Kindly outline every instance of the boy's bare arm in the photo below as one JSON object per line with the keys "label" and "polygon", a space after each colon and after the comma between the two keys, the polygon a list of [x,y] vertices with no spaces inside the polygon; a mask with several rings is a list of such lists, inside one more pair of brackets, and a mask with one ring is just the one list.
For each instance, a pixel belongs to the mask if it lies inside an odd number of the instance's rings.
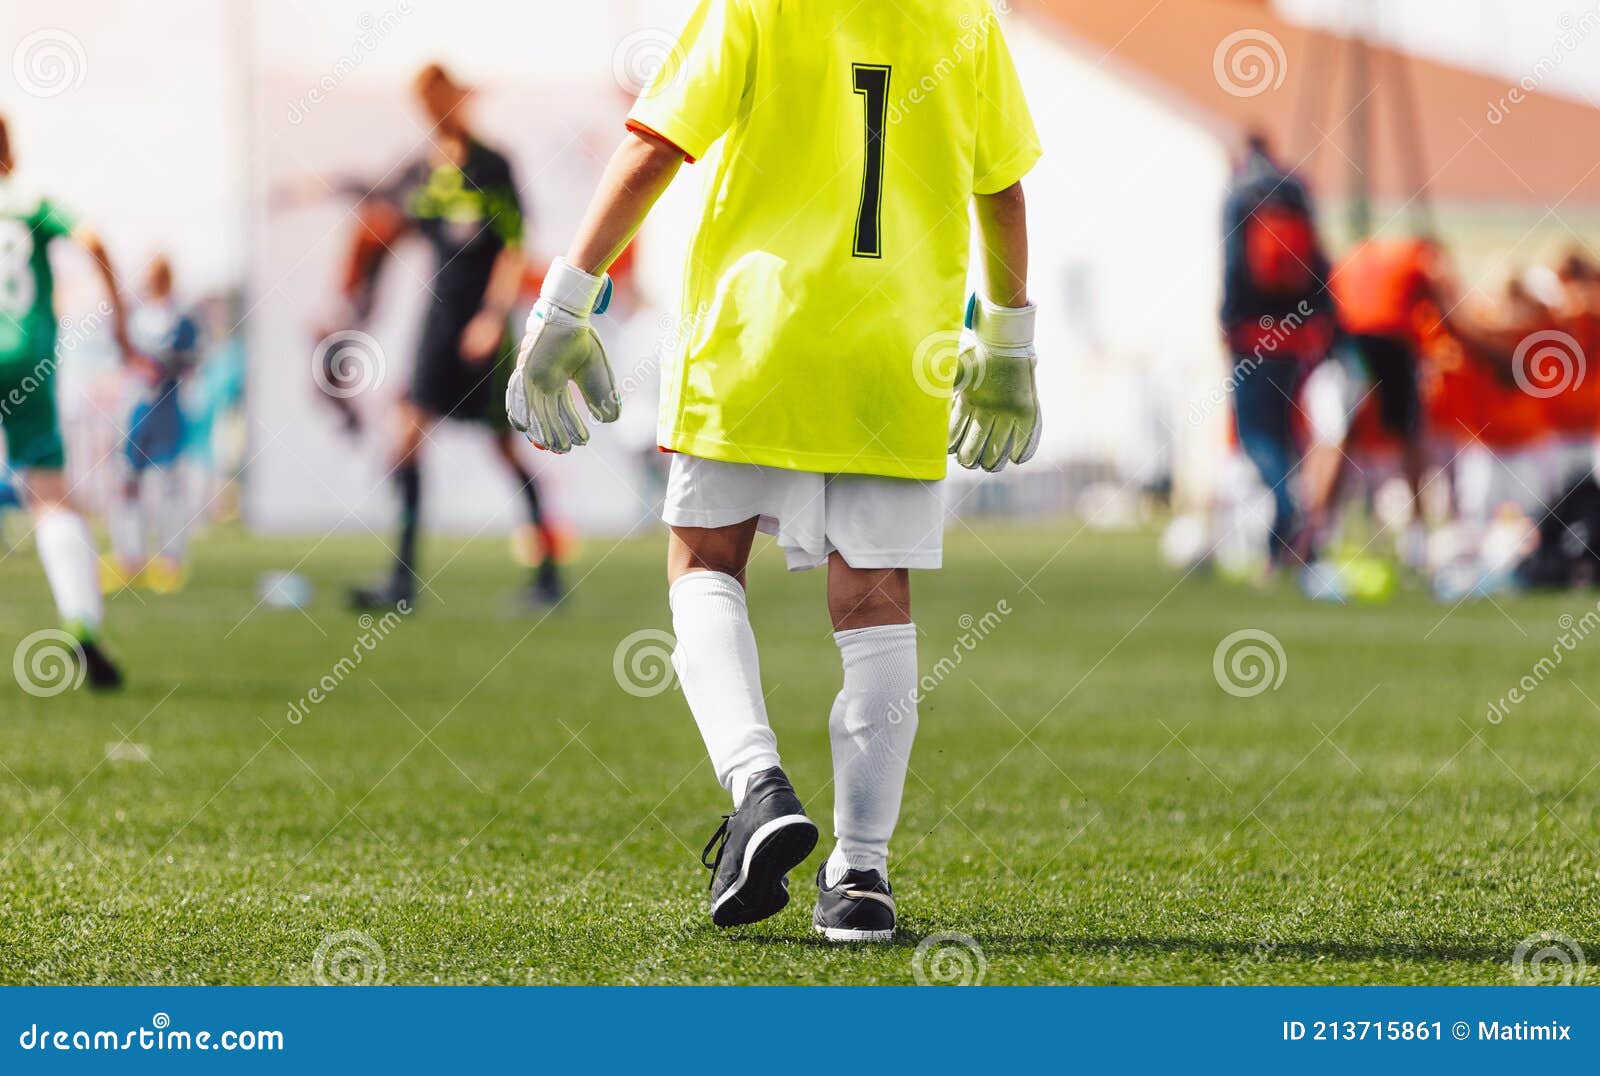
{"label": "boy's bare arm", "polygon": [[974,212],[982,245],[982,266],[984,297],[996,305],[1015,308],[1027,306],[1028,241],[1026,227],[1026,207],[1022,184],[1019,182],[998,193],[974,196]]}
{"label": "boy's bare arm", "polygon": [[121,292],[118,276],[106,247],[98,233],[85,226],[80,226],[72,232],[72,238],[89,254],[105,289],[111,313],[113,340],[125,360],[132,356],[133,349],[128,333],[126,309]]}
{"label": "boy's bare arm", "polygon": [[1009,463],[1024,464],[1036,451],[1042,431],[1035,377],[1034,325],[1036,312],[1027,294],[1028,247],[1025,203],[1020,182],[999,192],[974,196],[973,209],[981,240],[981,300],[970,308],[967,326],[972,336],[960,352],[948,446],[963,467],[999,471]]}
{"label": "boy's bare arm", "polygon": [[513,427],[525,433],[530,442],[561,454],[589,441],[588,431],[572,404],[568,385],[576,384],[592,416],[602,422],[614,422],[620,412],[620,400],[605,348],[590,323],[591,312],[603,305],[607,282],[603,275],[630,242],[684,160],[683,151],[648,133],[630,133],[612,156],[565,258],[557,258],[546,277],[519,351],[518,369],[507,389],[507,415]]}
{"label": "boy's bare arm", "polygon": [[603,273],[624,250],[642,225],[657,200],[670,184],[684,160],[683,152],[666,141],[642,132],[630,132],[612,156],[569,249],[566,260],[573,266],[595,276]]}

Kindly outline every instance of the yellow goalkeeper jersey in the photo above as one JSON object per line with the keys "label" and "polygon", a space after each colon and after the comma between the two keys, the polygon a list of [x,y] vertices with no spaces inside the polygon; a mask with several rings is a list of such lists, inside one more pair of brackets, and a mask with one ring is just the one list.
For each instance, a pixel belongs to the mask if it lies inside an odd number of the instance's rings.
{"label": "yellow goalkeeper jersey", "polygon": [[1001,191],[1021,179],[1041,155],[1038,139],[995,14],[986,0],[700,0],[669,56],[631,111],[628,125],[668,140],[692,160],[712,155],[703,211],[686,264],[682,341],[663,374],[659,441],[669,449],[712,459],[801,470],[934,479],[945,475],[948,413],[970,252],[970,196]]}

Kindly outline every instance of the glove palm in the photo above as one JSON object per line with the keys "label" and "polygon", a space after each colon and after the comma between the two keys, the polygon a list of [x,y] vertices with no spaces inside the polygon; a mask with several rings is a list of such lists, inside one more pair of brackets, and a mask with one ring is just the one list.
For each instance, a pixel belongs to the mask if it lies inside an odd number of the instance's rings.
{"label": "glove palm", "polygon": [[1035,377],[1036,355],[1032,339],[1034,307],[1011,310],[982,303],[975,304],[972,331],[964,340],[960,353],[947,449],[964,468],[999,472],[1009,463],[1024,464],[1035,453],[1043,430]]}

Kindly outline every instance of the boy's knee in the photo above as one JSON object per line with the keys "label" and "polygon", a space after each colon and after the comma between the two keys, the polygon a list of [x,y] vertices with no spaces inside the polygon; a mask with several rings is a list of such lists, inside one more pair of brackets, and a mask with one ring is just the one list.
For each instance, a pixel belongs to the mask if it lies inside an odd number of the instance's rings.
{"label": "boy's knee", "polygon": [[834,628],[839,631],[907,623],[911,623],[909,572],[904,569],[874,570],[853,570],[839,561],[830,567],[828,594],[829,609]]}

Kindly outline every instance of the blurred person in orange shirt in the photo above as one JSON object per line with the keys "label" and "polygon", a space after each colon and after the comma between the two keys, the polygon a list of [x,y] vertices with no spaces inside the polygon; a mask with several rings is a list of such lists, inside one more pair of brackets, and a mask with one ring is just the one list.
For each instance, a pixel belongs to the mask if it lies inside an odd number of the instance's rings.
{"label": "blurred person in orange shirt", "polygon": [[[1401,542],[1401,558],[1414,567],[1425,559],[1426,534],[1421,503],[1426,456],[1424,416],[1419,385],[1419,361],[1430,312],[1448,311],[1449,276],[1439,244],[1431,238],[1411,237],[1400,239],[1376,238],[1363,241],[1334,265],[1330,281],[1345,344],[1355,353],[1370,388],[1354,406],[1358,408],[1371,396],[1379,429],[1399,445],[1402,471],[1411,496],[1412,522]],[[1326,522],[1349,470],[1349,448],[1361,429],[1355,414],[1350,414],[1345,443],[1330,465],[1315,501],[1318,522]]]}

